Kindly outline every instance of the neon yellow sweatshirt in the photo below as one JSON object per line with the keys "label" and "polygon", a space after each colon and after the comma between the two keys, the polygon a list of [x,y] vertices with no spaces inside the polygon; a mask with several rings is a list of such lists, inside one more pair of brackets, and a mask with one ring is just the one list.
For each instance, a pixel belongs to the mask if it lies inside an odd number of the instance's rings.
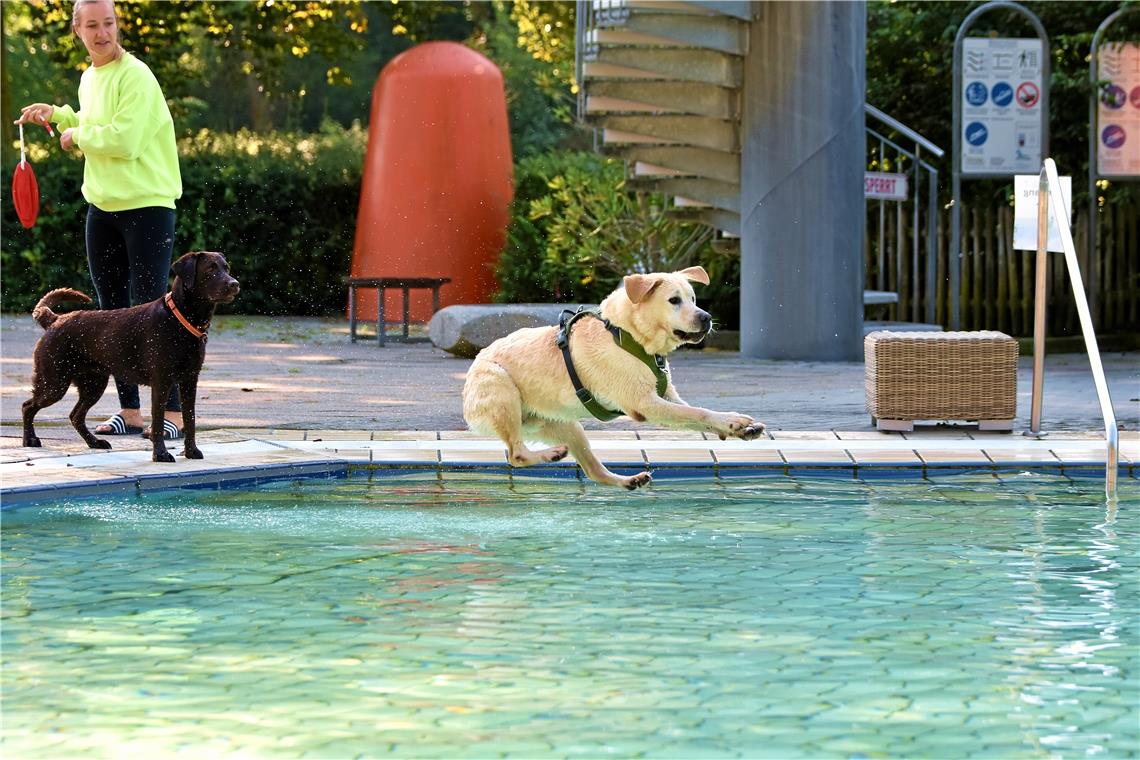
{"label": "neon yellow sweatshirt", "polygon": [[101,210],[112,212],[156,206],[174,208],[182,190],[173,122],[159,84],[147,65],[125,51],[119,60],[99,67],[91,66],[82,74],[78,92],[80,111],[76,112],[68,105],[55,107],[52,119],[62,130],[77,127],[72,134],[75,143],[83,152],[85,160],[82,194],[87,201]]}

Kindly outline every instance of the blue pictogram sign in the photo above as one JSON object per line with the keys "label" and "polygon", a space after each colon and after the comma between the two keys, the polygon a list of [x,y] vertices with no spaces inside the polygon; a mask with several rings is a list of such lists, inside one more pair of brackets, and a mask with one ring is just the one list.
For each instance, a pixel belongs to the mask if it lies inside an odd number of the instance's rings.
{"label": "blue pictogram sign", "polygon": [[986,102],[988,95],[988,91],[986,86],[983,82],[975,81],[969,84],[965,90],[965,96],[968,103],[973,106],[981,106]]}
{"label": "blue pictogram sign", "polygon": [[1003,107],[1008,106],[1012,103],[1014,92],[1012,86],[1006,82],[999,82],[993,86],[991,93],[991,97],[995,105]]}
{"label": "blue pictogram sign", "polygon": [[1102,130],[1101,137],[1102,142],[1108,149],[1118,149],[1122,147],[1126,140],[1126,132],[1120,125],[1109,125]]}
{"label": "blue pictogram sign", "polygon": [[980,122],[972,122],[965,127],[965,139],[971,145],[976,146],[980,146],[984,144],[988,137],[988,130],[984,124]]}
{"label": "blue pictogram sign", "polygon": [[1124,89],[1118,85],[1112,84],[1102,90],[1101,101],[1108,109],[1119,109],[1123,107],[1128,100],[1128,96]]}

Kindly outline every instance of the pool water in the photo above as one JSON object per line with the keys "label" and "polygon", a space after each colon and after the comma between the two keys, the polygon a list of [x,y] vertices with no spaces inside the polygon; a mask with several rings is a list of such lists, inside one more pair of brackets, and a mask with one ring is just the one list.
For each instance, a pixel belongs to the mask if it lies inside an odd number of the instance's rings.
{"label": "pool water", "polygon": [[569,481],[448,473],[442,479],[380,477],[274,484],[252,490],[192,491],[26,507],[3,515],[3,754],[7,757],[350,757],[388,755],[423,757],[1052,757],[1138,755],[1140,488],[1124,478],[1119,509],[1106,511],[1101,482],[1050,475],[965,475],[930,481],[771,478],[664,481],[632,494]]}

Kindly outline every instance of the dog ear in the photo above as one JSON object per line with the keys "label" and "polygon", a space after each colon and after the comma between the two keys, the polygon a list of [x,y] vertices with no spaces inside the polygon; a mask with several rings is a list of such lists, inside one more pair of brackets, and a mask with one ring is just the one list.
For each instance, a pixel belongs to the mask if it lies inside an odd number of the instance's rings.
{"label": "dog ear", "polygon": [[660,283],[661,278],[650,275],[635,274],[624,277],[624,286],[627,296],[632,303],[637,304],[645,300]]}
{"label": "dog ear", "polygon": [[196,278],[197,261],[200,253],[194,252],[185,254],[174,262],[171,267],[171,271],[179,283],[182,287],[193,286]]}
{"label": "dog ear", "polygon": [[676,273],[691,281],[697,282],[706,285],[710,284],[710,279],[706,271],[700,266],[695,266],[687,268]]}

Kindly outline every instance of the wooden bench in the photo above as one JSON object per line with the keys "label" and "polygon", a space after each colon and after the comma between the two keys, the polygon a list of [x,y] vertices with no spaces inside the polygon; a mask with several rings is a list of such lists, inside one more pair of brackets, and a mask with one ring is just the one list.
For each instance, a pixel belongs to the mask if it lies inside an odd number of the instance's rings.
{"label": "wooden bench", "polygon": [[[450,278],[404,278],[400,277],[382,278],[360,277],[345,277],[344,282],[349,286],[349,303],[350,337],[352,343],[357,341],[356,293],[361,288],[378,290],[377,325],[377,345],[384,346],[387,341],[408,343],[429,341],[428,337],[409,337],[409,291],[416,289],[430,289],[432,293],[432,314],[439,310],[440,300],[440,288],[451,281]],[[403,292],[402,329],[398,335],[388,335],[386,331],[385,312],[385,295],[387,289],[399,289]]]}

